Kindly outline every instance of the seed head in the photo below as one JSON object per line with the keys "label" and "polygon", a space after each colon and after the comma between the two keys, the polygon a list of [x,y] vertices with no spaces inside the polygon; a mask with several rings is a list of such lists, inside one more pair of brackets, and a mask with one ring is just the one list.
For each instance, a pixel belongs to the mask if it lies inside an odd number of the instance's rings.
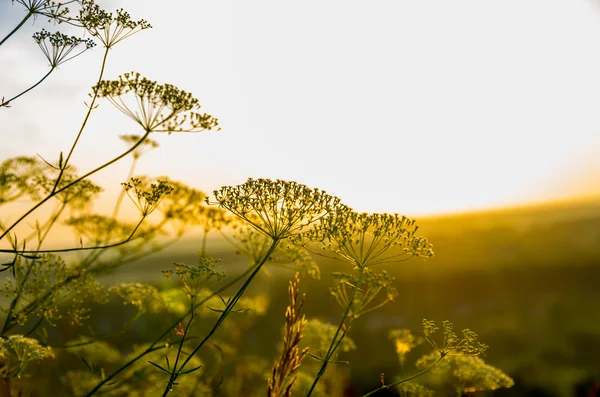
{"label": "seed head", "polygon": [[131,20],[130,14],[122,9],[116,10],[116,16],[112,13],[107,12],[99,7],[93,0],[80,0],[81,8],[77,22],[82,26],[93,36],[99,39],[106,48],[111,48],[119,42],[142,30],[148,29],[152,27],[148,22],[143,19],[136,21]]}
{"label": "seed head", "polygon": [[159,84],[142,76],[138,72],[126,73],[117,80],[103,80],[93,88],[95,93],[100,97],[107,98],[114,106],[141,126],[147,132],[198,132],[218,127],[218,121],[210,115],[197,113],[194,109],[200,109],[199,101],[190,94],[170,84]]}
{"label": "seed head", "polygon": [[68,36],[59,32],[51,33],[43,29],[39,32],[36,32],[33,37],[53,69],[64,63],[80,55],[86,51],[92,48],[96,45],[91,39],[85,39],[72,36]]}
{"label": "seed head", "polygon": [[341,206],[340,200],[318,189],[311,189],[304,185],[290,181],[263,179],[254,179],[250,178],[246,183],[235,186],[225,186],[214,192],[217,203],[251,225],[259,232],[273,239],[279,240],[287,238],[320,220],[323,216]]}

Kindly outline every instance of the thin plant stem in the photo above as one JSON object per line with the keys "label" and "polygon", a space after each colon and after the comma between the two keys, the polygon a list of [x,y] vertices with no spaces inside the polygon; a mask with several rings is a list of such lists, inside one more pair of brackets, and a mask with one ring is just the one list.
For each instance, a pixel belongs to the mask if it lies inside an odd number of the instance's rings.
{"label": "thin plant stem", "polygon": [[[66,170],[70,159],[81,136],[83,131],[86,126],[96,101],[98,97],[98,93],[95,89],[94,91],[93,97],[78,133],[66,158],[64,162],[61,166],[60,172],[53,187],[52,192],[56,190],[65,170]],[[100,71],[99,77],[97,81],[96,86],[101,82],[104,72],[109,49],[107,46],[104,53]]]}
{"label": "thin plant stem", "polygon": [[441,353],[439,358],[433,363],[428,367],[420,372],[414,375],[396,382],[386,385],[381,386],[381,387],[361,396],[363,397],[368,397],[373,395],[381,391],[386,390],[390,388],[409,381],[421,376],[429,371],[439,363],[446,355]]}
{"label": "thin plant stem", "polygon": [[9,104],[23,95],[35,88],[40,84],[54,71],[55,67],[52,67],[48,72],[47,74],[42,77],[39,81],[32,86],[25,90],[19,94],[1,103],[0,102],[0,107],[2,107]]}
{"label": "thin plant stem", "polygon": [[248,278],[232,299],[231,298],[222,313],[209,332],[188,356],[186,359],[178,369],[174,367],[168,383],[163,394],[163,397],[167,396],[170,391],[172,391],[172,386],[176,380],[179,372],[183,371],[186,365],[205,343],[206,343],[227,317],[233,308],[264,264],[276,249],[280,241],[279,239],[273,239],[270,247],[260,262],[256,266]]}
{"label": "thin plant stem", "polygon": [[30,10],[27,14],[19,24],[3,39],[0,42],[0,46],[6,42],[9,38],[21,28],[24,24],[33,14]]}
{"label": "thin plant stem", "polygon": [[[139,360],[148,354],[161,348],[164,348],[165,346],[156,347],[164,338],[167,335],[181,322],[184,321],[191,312],[190,310],[168,327],[148,348],[131,359],[101,381],[89,392],[84,397],[89,397],[95,394],[96,392],[120,373]],[[226,284],[197,304],[201,305],[218,294],[224,291],[244,278],[255,269],[251,266],[250,268]]]}
{"label": "thin plant stem", "polygon": [[[112,217],[116,219],[118,215],[122,202],[126,194],[126,192],[125,187],[122,187],[118,197],[116,201],[112,216]],[[138,157],[134,155],[134,158],[127,177],[125,181],[129,182],[133,176],[139,157]]]}
{"label": "thin plant stem", "polygon": [[307,394],[308,397],[312,394],[322,376],[325,374],[328,364],[335,351],[339,345],[342,339],[345,335],[344,331],[339,341],[337,340],[340,333],[341,332],[347,318],[354,303],[354,299],[357,289],[355,289],[351,299],[347,306],[339,324],[332,340],[330,344],[327,352],[323,360],[322,359],[322,364]]}
{"label": "thin plant stem", "polygon": [[[129,149],[106,163],[96,168],[61,188],[51,193],[32,207],[26,212],[10,226],[4,230],[3,234],[0,237],[1,241],[8,233],[34,211],[41,206],[51,198],[85,179],[99,171],[109,166],[123,158],[133,151],[147,138],[151,131],[147,131],[137,143]],[[1,253],[6,251],[0,251]]]}

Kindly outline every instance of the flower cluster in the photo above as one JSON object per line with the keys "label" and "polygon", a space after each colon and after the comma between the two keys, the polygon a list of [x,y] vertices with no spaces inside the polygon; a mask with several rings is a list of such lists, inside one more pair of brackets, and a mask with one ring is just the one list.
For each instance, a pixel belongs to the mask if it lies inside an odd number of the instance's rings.
{"label": "flower cluster", "polygon": [[[344,309],[349,308],[349,315],[354,318],[377,309],[389,302],[394,300],[398,294],[393,284],[393,278],[386,272],[376,273],[368,268],[363,268],[352,274],[340,273],[332,273],[334,283],[330,291],[337,301]],[[379,294],[384,296],[378,299]]]}
{"label": "flower cluster", "polygon": [[40,163],[37,158],[31,157],[17,157],[8,159],[0,163],[0,205],[6,203],[16,200],[24,196],[28,196],[33,199],[39,198],[38,189],[35,179],[37,175],[41,172],[41,168]]}
{"label": "flower cluster", "polygon": [[221,261],[217,259],[209,257],[200,257],[197,265],[191,265],[180,263],[174,263],[174,269],[167,269],[162,271],[163,275],[169,279],[171,279],[173,275],[177,276],[182,285],[181,289],[185,294],[191,298],[196,297],[205,287],[206,282],[210,280],[214,280],[217,282],[223,279],[227,275],[223,272],[215,270],[215,266]]}
{"label": "flower cluster", "polygon": [[[94,92],[100,97],[107,98],[114,106],[141,126],[147,132],[197,132],[212,129],[218,127],[218,120],[209,115],[197,113],[194,109],[200,109],[199,101],[189,93],[169,84],[161,84],[143,77],[138,72],[126,73],[117,80],[102,80],[94,88]],[[132,97],[130,103],[126,100],[128,96]]]}
{"label": "flower cluster", "polygon": [[[144,217],[148,215],[157,208],[161,201],[166,195],[170,194],[173,188],[164,181],[160,180],[156,183],[146,184],[139,178],[131,178],[130,182],[122,183],[122,185],[130,198]],[[133,190],[133,194],[129,193]]]}
{"label": "flower cluster", "polygon": [[395,214],[378,214],[358,213],[346,208],[330,214],[322,219],[318,226],[302,234],[299,238],[323,244],[323,249],[332,253],[341,260],[351,263],[357,268],[362,268],[379,264],[396,262],[416,256],[429,256],[433,255],[432,247],[425,238],[416,236],[417,227],[414,220]]}
{"label": "flower cluster", "polygon": [[119,42],[142,30],[148,29],[152,27],[148,22],[143,19],[136,21],[132,20],[130,14],[122,9],[117,10],[115,15],[102,9],[92,0],[80,0],[81,8],[77,21],[93,36],[99,39],[106,48],[110,48]]}
{"label": "flower cluster", "polygon": [[436,342],[433,337],[439,330],[434,321],[423,319],[423,331],[427,342],[430,343],[439,354],[444,356],[453,355],[479,355],[483,353],[487,350],[488,346],[478,341],[476,333],[468,329],[462,331],[463,338],[461,340],[455,332],[453,324],[447,320],[442,322],[442,329],[443,341],[441,345]]}
{"label": "flower cluster", "polygon": [[[39,46],[52,68],[55,68],[64,63],[80,55],[86,51],[92,48],[96,45],[91,39],[85,39],[72,36],[68,36],[59,32],[51,33],[43,29],[39,32],[36,32],[32,37]],[[74,54],[72,53],[77,48],[81,49]]]}
{"label": "flower cluster", "polygon": [[3,378],[20,377],[25,369],[28,363],[45,360],[55,357],[54,353],[51,348],[42,346],[36,339],[29,338],[22,335],[13,335],[0,339],[0,360],[4,362],[0,370],[0,376]]}
{"label": "flower cluster", "polygon": [[[49,18],[49,21],[54,20],[60,23],[71,20],[68,15],[69,10],[63,3],[49,0],[12,0],[22,5],[28,10],[28,12],[35,16],[40,15]],[[66,3],[70,3],[73,1],[69,1]]]}
{"label": "flower cluster", "polygon": [[328,213],[342,206],[340,200],[318,189],[311,189],[304,185],[291,181],[263,179],[250,179],[243,184],[235,186],[225,186],[213,193],[219,206],[228,210],[241,219],[247,222],[259,232],[275,240],[281,240],[289,237],[321,219]]}
{"label": "flower cluster", "polygon": [[394,342],[396,351],[398,355],[401,365],[403,366],[406,360],[406,355],[413,349],[422,343],[422,338],[417,338],[410,330],[406,329],[397,329],[395,330],[391,330],[389,334],[389,338]]}
{"label": "flower cluster", "polygon": [[138,315],[147,312],[157,312],[166,307],[158,290],[154,287],[146,284],[138,283],[123,283],[110,287],[108,291],[119,296],[123,299],[125,305],[131,305],[136,308]]}

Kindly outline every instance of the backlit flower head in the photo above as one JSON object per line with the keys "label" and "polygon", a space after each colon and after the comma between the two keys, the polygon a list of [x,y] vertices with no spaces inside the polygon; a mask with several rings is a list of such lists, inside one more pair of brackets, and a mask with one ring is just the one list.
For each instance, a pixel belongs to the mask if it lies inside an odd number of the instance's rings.
{"label": "backlit flower head", "polygon": [[161,201],[166,195],[170,194],[173,188],[164,181],[159,179],[156,183],[145,184],[140,178],[131,178],[130,182],[122,183],[122,185],[130,198],[139,210],[143,217],[148,215],[157,208]]}
{"label": "backlit flower head", "polygon": [[92,0],[81,0],[81,9],[79,13],[78,22],[93,36],[99,39],[105,47],[110,48],[119,42],[142,30],[148,29],[152,27],[148,22],[143,19],[136,21],[131,20],[130,14],[122,9],[116,10],[116,15],[105,11]]}
{"label": "backlit flower head", "polygon": [[432,247],[425,238],[416,236],[417,227],[414,220],[395,214],[378,214],[358,213],[348,209],[330,213],[319,222],[318,226],[302,234],[299,238],[323,244],[323,249],[332,253],[339,258],[352,264],[359,268],[385,263],[392,263],[407,259],[414,256],[429,256],[433,255]]}
{"label": "backlit flower head", "polygon": [[139,124],[147,132],[197,132],[218,128],[218,120],[207,114],[200,114],[194,110],[200,109],[199,101],[189,93],[169,84],[159,84],[144,77],[137,73],[126,73],[117,80],[104,80],[94,87],[95,93],[100,97],[106,98],[123,113]]}
{"label": "backlit flower head", "polygon": [[235,186],[225,186],[213,193],[219,206],[228,210],[238,217],[247,222],[258,231],[275,240],[279,240],[287,238],[318,221],[328,213],[343,205],[338,198],[334,197],[319,189],[311,189],[304,185],[291,181],[263,179],[249,179],[243,184]]}
{"label": "backlit flower head", "polygon": [[56,67],[80,55],[86,51],[92,48],[96,45],[91,39],[85,39],[72,36],[68,36],[59,32],[51,33],[43,29],[39,32],[36,32],[33,36],[33,38],[39,46],[52,68]]}
{"label": "backlit flower head", "polygon": [[[35,17],[41,15],[49,18],[49,22],[53,19],[59,23],[65,22],[70,20],[69,15],[68,17],[69,10],[63,3],[49,0],[12,0],[13,4],[15,1],[22,5]],[[69,4],[71,1],[67,1]]]}
{"label": "backlit flower head", "polygon": [[469,329],[463,329],[461,339],[454,331],[454,327],[452,323],[448,321],[443,321],[442,326],[442,333],[443,337],[441,345],[433,336],[440,330],[433,321],[423,319],[423,330],[426,341],[432,345],[439,353],[445,356],[452,355],[478,355],[482,354],[487,350],[488,346],[478,341],[478,335]]}

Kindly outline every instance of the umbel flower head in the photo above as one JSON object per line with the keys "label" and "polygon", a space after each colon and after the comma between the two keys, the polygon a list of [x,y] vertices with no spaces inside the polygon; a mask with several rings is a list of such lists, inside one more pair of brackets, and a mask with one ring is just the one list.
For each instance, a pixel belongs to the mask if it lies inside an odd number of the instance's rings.
{"label": "umbel flower head", "polygon": [[144,184],[142,180],[138,178],[131,178],[130,182],[122,183],[122,185],[130,198],[144,217],[148,215],[157,208],[164,196],[170,194],[173,189],[164,181],[160,180],[156,183],[148,184],[150,185]]}
{"label": "umbel flower head", "polygon": [[68,36],[59,32],[51,33],[43,29],[39,32],[36,32],[32,37],[39,46],[52,68],[55,68],[64,63],[80,55],[86,51],[92,48],[96,45],[91,39],[85,39],[72,36]]}
{"label": "umbel flower head", "polygon": [[304,185],[291,181],[249,178],[244,184],[233,186],[224,186],[219,190],[213,191],[218,205],[228,210],[238,217],[247,222],[259,232],[275,240],[281,240],[287,238],[319,220],[328,213],[343,205],[338,198],[334,197],[319,189],[311,189]]}
{"label": "umbel flower head", "polygon": [[142,76],[138,72],[126,73],[117,80],[103,80],[93,88],[95,93],[100,97],[107,98],[116,108],[136,122],[148,133],[153,132],[198,132],[218,127],[218,120],[205,113],[201,114],[193,110],[200,109],[199,101],[190,94],[170,84],[159,84]]}
{"label": "umbel flower head", "polygon": [[81,8],[77,20],[91,35],[99,39],[106,48],[110,48],[119,42],[142,30],[148,29],[152,27],[148,22],[143,19],[136,21],[131,20],[130,14],[122,9],[116,10],[116,16],[102,9],[92,0],[80,0]]}
{"label": "umbel flower head", "polygon": [[350,263],[359,268],[385,263],[390,263],[408,259],[414,256],[433,256],[432,247],[425,238],[416,236],[417,227],[414,220],[395,214],[378,214],[358,213],[346,208],[342,209],[331,213],[322,219],[318,226],[305,232],[299,237],[299,241],[303,239],[323,244],[323,249],[333,253],[340,259]]}
{"label": "umbel flower head", "polygon": [[[41,15],[49,18],[49,21],[53,19],[59,23],[65,22],[70,20],[69,15],[68,17],[69,10],[63,3],[49,0],[12,0],[13,4],[15,1],[24,6],[28,11],[30,13],[35,16]],[[67,1],[67,3],[71,3],[73,1]]]}

